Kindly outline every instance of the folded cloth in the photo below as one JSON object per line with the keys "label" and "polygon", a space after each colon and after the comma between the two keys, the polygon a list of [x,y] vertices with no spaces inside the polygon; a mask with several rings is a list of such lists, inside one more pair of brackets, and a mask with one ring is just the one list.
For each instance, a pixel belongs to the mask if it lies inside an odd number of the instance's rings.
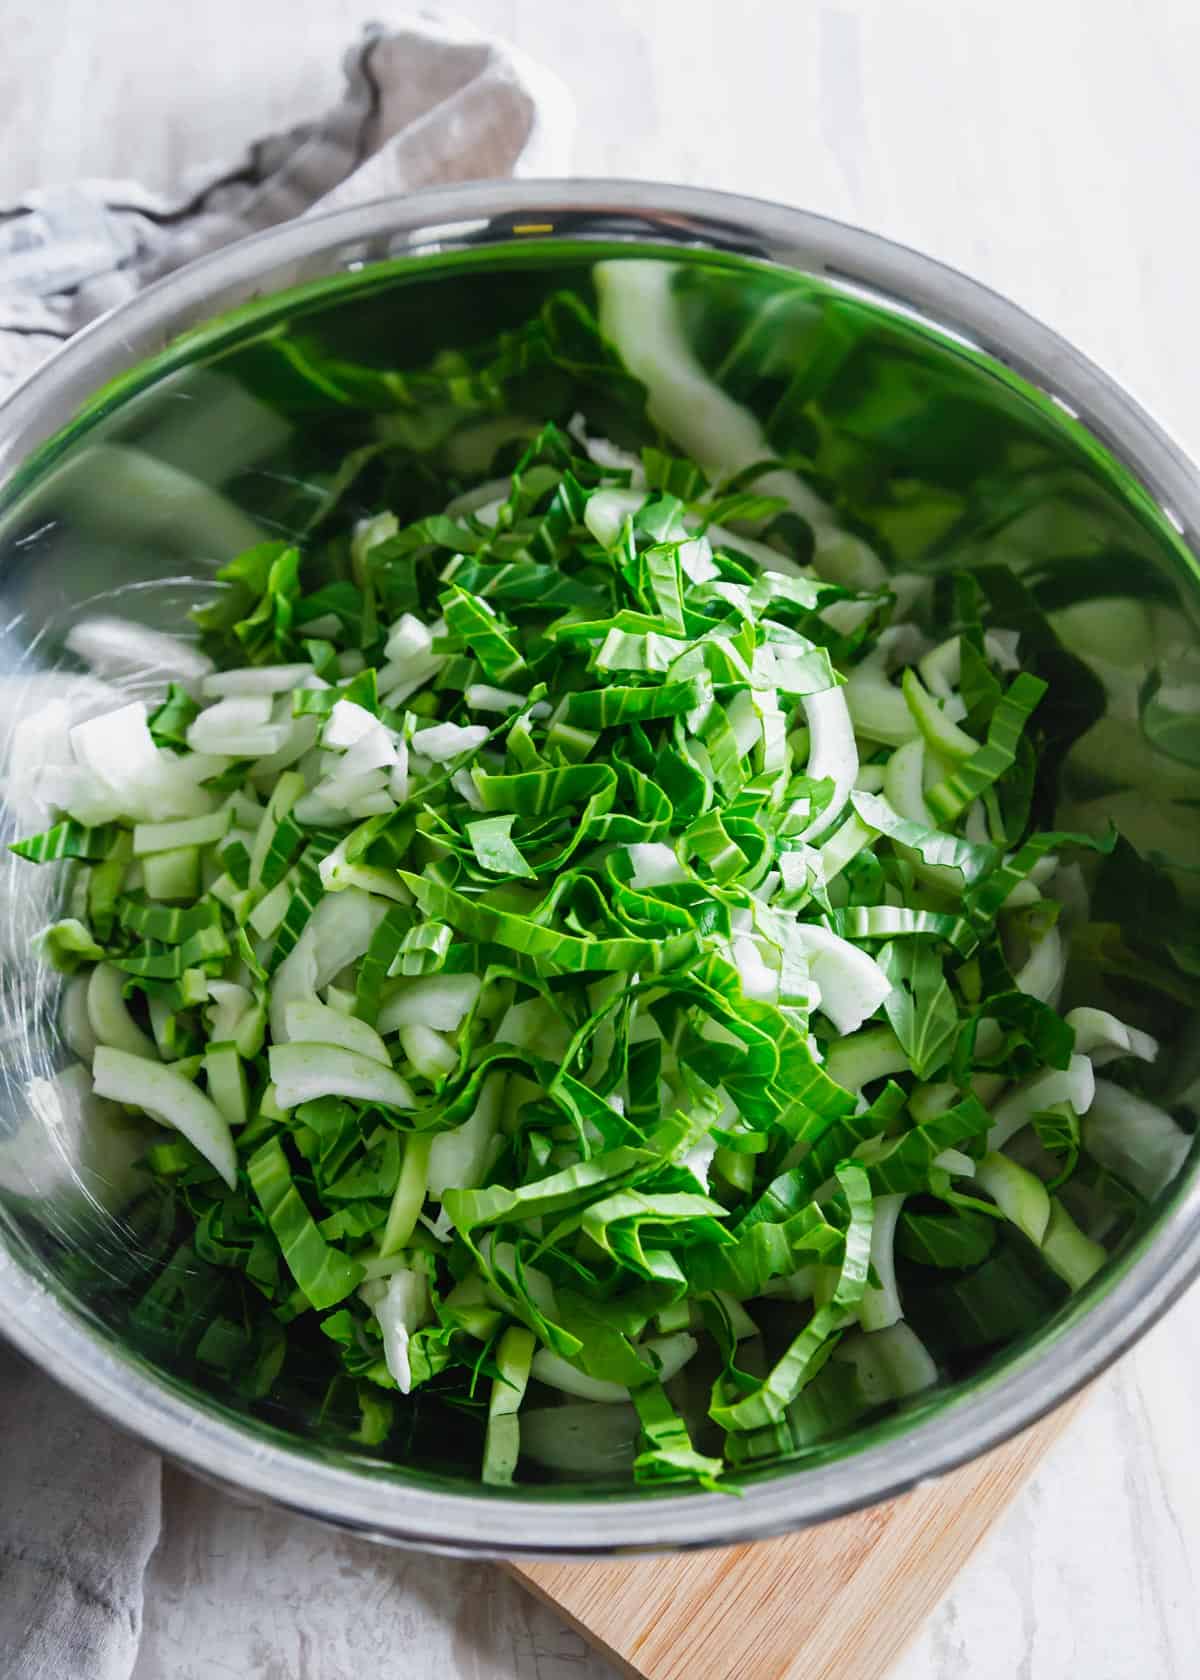
{"label": "folded cloth", "polygon": [[[450,180],[565,173],[573,117],[566,93],[553,77],[508,48],[423,17],[387,31],[373,26],[345,58],[346,89],[341,101],[317,121],[260,140],[234,165],[205,171],[172,194],[158,197],[129,182],[91,181],[29,194],[0,211],[0,394],[77,329],[170,270],[223,244],[309,211],[360,203]],[[160,1530],[160,1476],[157,1455],[124,1437],[16,1356],[0,1348],[0,1667],[6,1680],[127,1680],[136,1658],[141,1625],[143,1572]]]}
{"label": "folded cloth", "polygon": [[345,58],[346,89],[339,103],[317,120],[256,141],[235,163],[199,170],[172,192],[161,196],[128,181],[91,180],[26,193],[16,204],[0,206],[0,395],[79,328],[167,272],[240,237],[315,210],[343,207],[446,182],[516,175],[563,175],[574,121],[569,97],[555,77],[511,48],[424,17],[387,30],[372,25]]}
{"label": "folded cloth", "polygon": [[141,1623],[143,1571],[158,1539],[160,1524],[160,1466],[156,1455],[113,1429],[106,1421],[10,1351],[0,1350],[0,1647],[8,1680],[126,1680],[136,1660]]}

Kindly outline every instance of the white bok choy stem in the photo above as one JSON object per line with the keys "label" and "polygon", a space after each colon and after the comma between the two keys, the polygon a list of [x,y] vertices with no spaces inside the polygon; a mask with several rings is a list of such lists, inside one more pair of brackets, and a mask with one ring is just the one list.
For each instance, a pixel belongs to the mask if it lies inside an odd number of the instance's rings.
{"label": "white bok choy stem", "polygon": [[96,1094],[138,1110],[183,1134],[216,1170],[232,1190],[236,1184],[236,1155],[229,1124],[213,1102],[178,1072],[162,1064],[103,1044],[97,1049],[93,1062],[93,1081]]}

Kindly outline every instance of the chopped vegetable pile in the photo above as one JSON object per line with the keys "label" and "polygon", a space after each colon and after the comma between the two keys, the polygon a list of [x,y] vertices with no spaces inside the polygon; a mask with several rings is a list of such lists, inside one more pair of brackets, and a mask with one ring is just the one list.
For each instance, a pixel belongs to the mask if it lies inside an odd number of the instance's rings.
{"label": "chopped vegetable pile", "polygon": [[[882,1406],[907,1399],[1041,1322],[1095,1274],[1138,1212],[1179,1171],[1191,1138],[1138,1084],[1157,1041],[1071,988],[1072,953],[1121,972],[1093,898],[1147,867],[1116,833],[1054,830],[1058,764],[1079,729],[1068,659],[1011,573],[892,573],[690,358],[661,266],[616,263],[600,274],[601,361],[656,441],[627,452],[586,419],[529,429],[453,496],[426,465],[430,512],[405,524],[385,508],[346,530],[254,546],[220,573],[226,588],[197,617],[209,658],[184,647],[160,704],[127,703],[73,727],[70,760],[40,772],[60,820],[14,849],[31,862],[73,861],[64,916],[41,936],[44,955],[67,974],[62,1032],[102,1097],[150,1121],[144,1163],[171,1210],[164,1264],[131,1308],[143,1337],[255,1407],[302,1383],[354,1441],[398,1458],[432,1453],[438,1418],[453,1420],[486,1483],[605,1475],[722,1488],[733,1471],[803,1456]],[[537,324],[501,357],[534,356]]]}

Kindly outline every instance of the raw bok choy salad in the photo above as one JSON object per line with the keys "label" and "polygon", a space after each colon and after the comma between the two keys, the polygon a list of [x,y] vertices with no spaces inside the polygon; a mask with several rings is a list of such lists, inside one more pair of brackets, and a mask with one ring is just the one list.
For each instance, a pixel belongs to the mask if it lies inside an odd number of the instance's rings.
{"label": "raw bok choy salad", "polygon": [[[33,863],[71,860],[65,915],[41,936],[44,955],[67,973],[62,1030],[102,1097],[153,1122],[144,1162],[174,1209],[173,1248],[134,1312],[146,1332],[187,1325],[189,1360],[252,1405],[299,1381],[354,1409],[354,1439],[403,1459],[442,1417],[469,1429],[485,1483],[602,1473],[720,1488],[731,1471],[802,1456],[881,1406],[907,1399],[1034,1326],[1095,1274],[1134,1216],[1179,1170],[1191,1139],[1138,1085],[1156,1039],[1074,991],[1072,952],[1101,953],[1092,905],[1146,868],[1119,835],[1048,827],[1073,714],[1054,681],[1053,636],[1011,575],[892,576],[793,471],[761,457],[749,416],[698,390],[651,287],[630,300],[614,289],[606,323],[650,393],[650,417],[697,459],[655,447],[627,454],[577,421],[533,435],[510,470],[406,526],[385,511],[356,525],[342,575],[312,577],[302,547],[267,542],[225,567],[225,593],[198,617],[213,659],[180,650],[188,681],[75,726],[70,760],[43,772],[62,819],[14,849]],[[711,464],[725,446],[744,469],[724,480]]]}

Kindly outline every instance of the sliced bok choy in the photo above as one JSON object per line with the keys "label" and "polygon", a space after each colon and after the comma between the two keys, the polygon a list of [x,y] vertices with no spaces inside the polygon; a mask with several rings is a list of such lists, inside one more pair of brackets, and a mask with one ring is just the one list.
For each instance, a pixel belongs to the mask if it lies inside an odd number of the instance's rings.
{"label": "sliced bok choy", "polygon": [[[1089,1280],[1182,1171],[1192,1140],[1181,1032],[1200,995],[1193,852],[1169,843],[1184,800],[1200,800],[1181,623],[1149,595],[1120,616],[1141,650],[1171,642],[1154,681],[1138,682],[1117,630],[1067,606],[1063,633],[1091,636],[1118,715],[1104,721],[1037,599],[1042,573],[970,563],[1001,512],[941,490],[934,516],[909,504],[919,489],[851,423],[872,371],[817,350],[820,310],[801,292],[712,335],[694,265],[611,258],[595,268],[598,320],[580,296],[557,293],[528,325],[414,371],[359,365],[281,327],[255,344],[255,386],[330,417],[327,444],[252,486],[267,525],[303,535],[255,542],[226,566],[186,640],[90,618],[70,632],[73,651],[134,692],[92,684],[83,721],[59,702],[14,728],[12,805],[45,827],[14,846],[13,871],[57,863],[61,894],[46,893],[39,992],[100,1109],[140,1140],[129,1317],[155,1356],[273,1420],[303,1403],[305,1431],[439,1473],[464,1460],[495,1489],[555,1475],[701,1487],[800,1455],[1023,1334]],[[896,415],[896,441],[923,426],[924,409],[888,388],[871,398]],[[1169,765],[1148,795],[1139,753]],[[819,406],[832,381],[848,423]]]}

